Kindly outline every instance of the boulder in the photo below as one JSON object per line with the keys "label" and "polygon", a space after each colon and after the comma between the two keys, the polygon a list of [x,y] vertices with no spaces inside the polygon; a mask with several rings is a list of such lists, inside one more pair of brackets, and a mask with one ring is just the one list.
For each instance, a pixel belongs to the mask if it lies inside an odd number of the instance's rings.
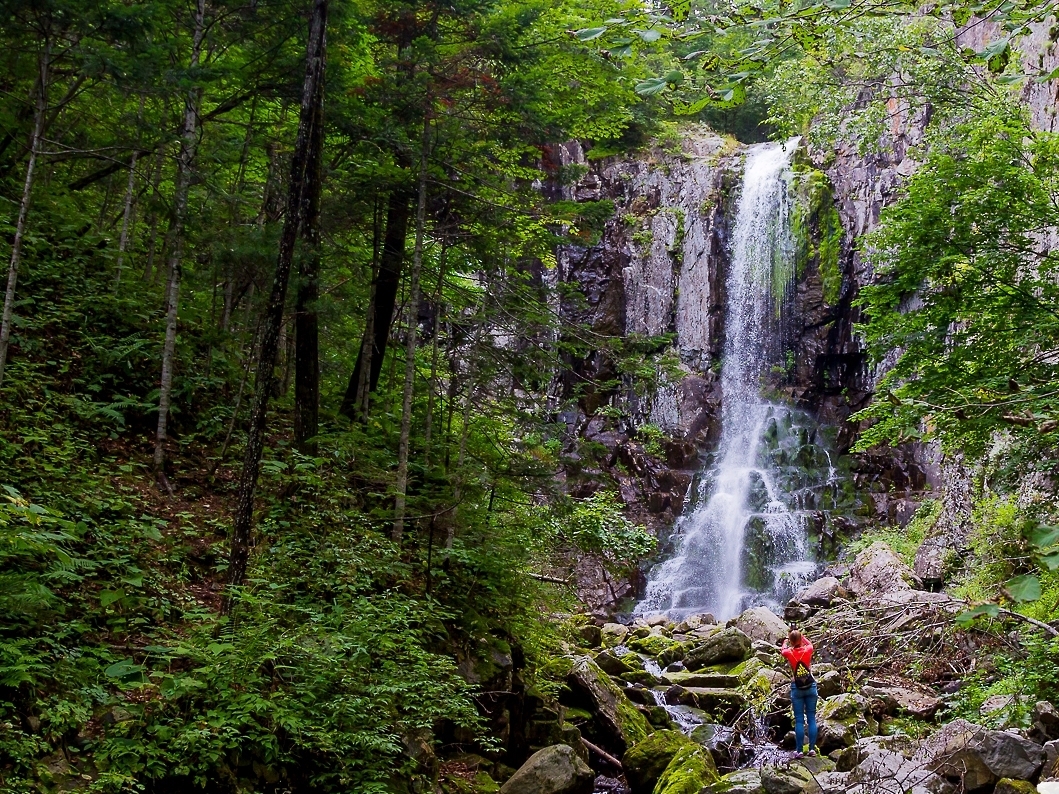
{"label": "boulder", "polygon": [[560,744],[544,748],[533,754],[500,789],[501,794],[590,794],[593,790],[595,775],[591,768],[568,745]]}
{"label": "boulder", "polygon": [[830,771],[813,776],[804,790],[804,794],[845,794],[849,789],[849,772]]}
{"label": "boulder", "polygon": [[760,606],[745,610],[735,621],[735,626],[753,640],[763,641],[773,647],[788,635],[789,631],[788,625],[767,607]]}
{"label": "boulder", "polygon": [[618,755],[623,754],[628,747],[640,741],[648,735],[650,727],[645,719],[623,693],[589,657],[581,656],[575,658],[567,680],[571,694],[576,701],[572,705],[586,707],[592,714],[594,719],[582,729],[590,738]]}
{"label": "boulder", "polygon": [[817,717],[818,727],[818,747],[825,754],[853,745],[858,739],[876,734],[878,730],[878,724],[872,716],[867,713],[867,702],[862,696],[850,693],[845,693],[823,700],[818,709]]}
{"label": "boulder", "polygon": [[685,687],[676,684],[666,691],[666,701],[671,705],[692,706],[717,717],[726,722],[733,720],[746,710],[748,704],[744,695],[738,690],[718,688],[692,687]]}
{"label": "boulder", "polygon": [[828,670],[821,673],[814,671],[814,676],[817,682],[818,690],[818,695],[822,698],[830,698],[843,692],[843,686],[841,674],[835,670]]}
{"label": "boulder", "polygon": [[869,685],[862,688],[861,692],[866,698],[878,700],[883,704],[886,713],[892,715],[900,713],[904,713],[920,719],[932,719],[942,704],[941,699],[927,692],[907,686],[887,685],[877,686]]}
{"label": "boulder", "polygon": [[914,758],[943,776],[961,779],[964,789],[973,789],[993,785],[1001,778],[1024,780],[1034,777],[1044,763],[1044,749],[1016,733],[988,730],[959,718],[945,725],[937,732],[924,740]]}
{"label": "boulder", "polygon": [[1059,712],[1054,705],[1047,701],[1038,701],[1031,711],[1031,738],[1043,743],[1054,740],[1059,739]]}
{"label": "boulder", "polygon": [[705,723],[698,726],[691,731],[690,738],[708,750],[717,765],[732,768],[736,767],[738,763],[741,744],[740,740],[741,734],[733,728],[723,725]]}
{"label": "boulder", "polygon": [[808,785],[813,778],[813,774],[806,768],[799,764],[793,764],[789,766],[761,766],[760,773],[762,786],[766,794],[800,794]]}
{"label": "boulder", "polygon": [[719,782],[705,788],[701,794],[764,794],[760,771],[755,769],[745,769],[728,774],[721,778]]}
{"label": "boulder", "polygon": [[870,754],[850,772],[847,781],[851,784],[847,790],[859,794],[952,794],[954,787],[945,779],[921,764],[898,753],[885,750],[881,750]]}
{"label": "boulder", "polygon": [[836,599],[850,599],[850,594],[841,584],[838,578],[831,576],[827,576],[817,580],[802,590],[794,597],[793,601],[811,607],[830,607]]}
{"label": "boulder", "polygon": [[686,668],[693,671],[712,665],[727,662],[739,662],[750,656],[751,646],[751,640],[744,632],[734,626],[715,633],[709,637],[700,645],[689,651],[683,660]]}
{"label": "boulder", "polygon": [[691,747],[684,747],[679,750],[660,777],[652,794],[699,794],[704,787],[717,783],[719,778],[714,762],[709,752],[701,746],[695,745]]}
{"label": "boulder", "polygon": [[595,663],[605,672],[609,675],[614,676],[619,676],[633,671],[633,667],[626,663],[622,657],[609,650],[604,650],[597,654],[594,658]]}
{"label": "boulder", "polygon": [[999,781],[994,790],[993,794],[1037,794],[1037,787],[1027,781],[1004,778]]}
{"label": "boulder", "polygon": [[676,632],[685,634],[690,632],[705,625],[712,626],[716,625],[716,619],[711,613],[704,613],[703,614],[693,615],[686,618],[674,627]]}
{"label": "boulder", "polygon": [[1043,765],[1044,757],[1043,748],[1015,732],[1005,731],[989,731],[981,741],[978,751],[986,765],[998,778],[1011,778],[1019,780],[1028,780],[1034,777]]}
{"label": "boulder", "polygon": [[614,623],[606,623],[601,629],[601,645],[605,648],[615,647],[624,643],[629,633],[629,628],[625,625]]}
{"label": "boulder", "polygon": [[633,639],[628,642],[628,647],[633,650],[657,659],[661,665],[665,666],[684,657],[685,650],[683,645],[661,634],[652,633],[645,637]]}
{"label": "boulder", "polygon": [[1043,744],[1043,750],[1045,754],[1045,759],[1042,767],[1041,774],[1042,779],[1059,777],[1059,740],[1053,740]]}
{"label": "boulder", "polygon": [[577,628],[577,634],[584,643],[591,647],[600,647],[602,639],[601,629],[597,626],[593,624],[585,624]]}
{"label": "boulder", "polygon": [[669,622],[665,614],[658,613],[650,615],[644,617],[644,623],[650,627],[660,627],[664,626]]}
{"label": "boulder", "polygon": [[678,671],[678,672],[665,672],[662,677],[663,681],[671,685],[675,684],[686,687],[731,688],[739,687],[740,680],[738,676],[728,674],[705,672]]}
{"label": "boulder", "polygon": [[796,624],[806,620],[815,612],[814,608],[800,602],[792,599],[787,604],[784,609],[784,620]]}
{"label": "boulder", "polygon": [[680,732],[673,730],[659,730],[629,749],[621,759],[627,781],[633,794],[650,794],[661,776],[680,749],[696,745],[693,741]]}
{"label": "boulder", "polygon": [[906,758],[910,757],[913,749],[911,738],[901,734],[889,736],[872,736],[859,739],[849,747],[832,754],[838,771],[850,771],[859,765],[870,756],[885,753],[899,754]]}
{"label": "boulder", "polygon": [[922,583],[910,568],[900,560],[887,544],[881,541],[877,541],[856,556],[850,569],[849,580],[849,589],[855,597],[875,596],[891,592],[922,587]]}

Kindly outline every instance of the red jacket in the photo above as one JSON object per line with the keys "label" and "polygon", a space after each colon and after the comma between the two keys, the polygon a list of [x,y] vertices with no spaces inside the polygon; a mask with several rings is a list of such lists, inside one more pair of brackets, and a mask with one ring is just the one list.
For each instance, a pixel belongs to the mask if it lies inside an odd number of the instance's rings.
{"label": "red jacket", "polygon": [[781,654],[786,658],[792,668],[792,672],[796,672],[799,663],[802,663],[806,668],[810,667],[811,660],[814,648],[811,642],[808,638],[803,637],[801,644],[793,648],[785,643],[780,650]]}

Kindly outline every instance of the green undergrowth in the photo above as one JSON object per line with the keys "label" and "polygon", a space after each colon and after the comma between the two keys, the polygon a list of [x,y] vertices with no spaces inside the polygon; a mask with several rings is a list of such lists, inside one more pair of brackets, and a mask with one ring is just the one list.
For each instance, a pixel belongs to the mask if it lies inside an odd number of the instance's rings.
{"label": "green undergrowth", "polygon": [[904,527],[881,525],[870,526],[858,537],[849,543],[846,549],[846,554],[851,560],[862,551],[877,541],[885,542],[906,564],[913,565],[916,551],[936,522],[942,508],[941,501],[929,500],[920,505],[909,524]]}
{"label": "green undergrowth", "polygon": [[557,450],[543,435],[521,432],[512,418],[473,413],[464,434],[461,416],[448,416],[447,440],[466,438],[460,497],[454,499],[449,472],[459,453],[435,453],[432,466],[413,465],[409,521],[400,547],[389,539],[399,418],[383,405],[368,424],[350,426],[325,415],[318,457],[299,454],[289,445],[290,415],[287,399],[277,399],[261,469],[255,547],[245,586],[235,594],[230,617],[220,615],[233,495],[243,441],[241,412],[226,460],[218,461],[241,375],[238,339],[216,333],[207,295],[191,293],[182,308],[170,456],[174,498],[158,490],[151,475],[150,448],[162,315],[141,307],[154,304],[157,288],[133,278],[119,290],[98,258],[100,239],[56,225],[55,234],[30,241],[31,263],[20,286],[37,304],[23,306],[0,402],[0,791],[49,793],[76,785],[87,791],[326,792],[406,791],[434,772],[408,748],[452,735],[478,749],[490,746],[475,696],[496,672],[495,654],[511,656],[529,690],[554,691],[556,678],[548,666],[560,642],[547,616],[568,606],[554,587],[525,575],[547,564],[556,549],[591,548],[617,569],[650,538],[623,518],[612,494],[542,505],[528,496],[555,471]]}

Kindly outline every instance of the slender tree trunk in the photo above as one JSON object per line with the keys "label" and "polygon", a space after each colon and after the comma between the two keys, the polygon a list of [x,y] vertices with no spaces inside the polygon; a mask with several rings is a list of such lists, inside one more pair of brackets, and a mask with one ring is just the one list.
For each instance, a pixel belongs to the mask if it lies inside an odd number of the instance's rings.
{"label": "slender tree trunk", "polygon": [[164,161],[165,146],[159,146],[156,154],[154,172],[152,179],[152,200],[154,205],[152,209],[149,224],[148,251],[147,260],[143,275],[143,281],[150,284],[153,280],[153,272],[157,249],[157,236],[159,215],[157,205],[160,200],[160,185]]}
{"label": "slender tree trunk", "polygon": [[124,207],[122,226],[120,235],[117,262],[117,271],[115,281],[115,293],[120,285],[122,273],[124,256],[129,240],[129,232],[132,219],[134,203],[133,204],[135,185],[135,170],[137,159],[137,152],[134,151],[131,158]]}
{"label": "slender tree trunk", "polygon": [[422,268],[427,194],[427,165],[430,130],[429,115],[424,121],[420,154],[415,240],[408,305],[408,325],[404,379],[395,504],[395,518],[392,531],[392,539],[399,544],[403,536],[406,502],[412,408],[416,365],[416,354],[420,292],[420,280]]}
{"label": "slender tree trunk", "polygon": [[357,386],[362,383],[361,370],[365,369],[369,375],[365,380],[368,392],[372,393],[376,391],[383,366],[395,309],[405,254],[405,243],[410,212],[411,194],[406,188],[400,187],[391,192],[388,201],[386,229],[382,253],[375,282],[371,316],[368,326],[372,345],[369,356],[365,356],[363,348],[349,381],[340,411],[345,416],[351,419],[356,416],[355,407],[359,404]]}
{"label": "slender tree trunk", "polygon": [[[234,517],[228,576],[229,587],[241,585],[245,575],[251,544],[254,499],[264,441],[268,405],[274,382],[280,330],[282,325],[288,285],[297,233],[306,211],[307,152],[314,135],[313,127],[323,113],[313,105],[323,100],[318,87],[322,83],[325,64],[325,40],[328,0],[313,0],[307,51],[306,73],[303,88],[298,132],[292,159],[287,211],[284,221],[273,285],[263,325],[261,346],[255,386],[255,398],[237,493],[237,502]],[[224,602],[224,612],[229,611],[231,606],[230,590]]]}
{"label": "slender tree trunk", "polygon": [[438,280],[434,296],[434,319],[432,333],[432,345],[431,364],[427,410],[424,425],[424,467],[429,467],[432,439],[432,429],[437,385],[440,321],[442,310],[441,296],[443,287],[447,254],[447,248],[443,247],[439,261],[439,269]]}
{"label": "slender tree trunk", "polygon": [[[469,428],[469,418],[475,387],[473,381],[469,385],[463,410],[461,434],[455,474],[456,482],[454,489],[454,511],[459,509],[459,505],[463,497],[463,468],[466,456],[466,451]],[[451,552],[454,545],[456,517],[452,517],[448,523],[444,548],[444,567],[448,568]]]}
{"label": "slender tree trunk", "polygon": [[[304,255],[300,258],[295,320],[295,373],[294,440],[296,447],[305,454],[314,455],[318,452],[315,438],[319,429],[319,334],[317,304],[319,297],[319,276],[321,260],[320,243],[320,207],[323,139],[322,96],[314,101],[317,114],[313,127],[313,133],[306,169],[306,213],[303,224]],[[318,94],[323,92],[323,81],[317,85]]]}
{"label": "slender tree trunk", "polygon": [[[162,359],[159,399],[159,410],[154,453],[154,469],[157,480],[172,495],[173,490],[164,471],[168,413],[170,406],[175,355],[185,222],[193,167],[196,153],[199,109],[201,89],[196,85],[189,90],[185,99],[185,109],[173,202],[173,207],[167,242],[168,256],[168,271],[166,291],[166,328]],[[189,61],[189,71],[195,71],[200,63],[205,27],[205,0],[198,0],[195,13],[191,55]]]}
{"label": "slender tree trunk", "polygon": [[21,258],[21,251],[32,193],[35,172],[48,106],[48,86],[51,51],[51,40],[47,39],[40,57],[33,130],[30,141],[30,153],[27,165],[23,191],[16,223],[0,329],[0,383],[2,385],[11,333],[18,272]]}

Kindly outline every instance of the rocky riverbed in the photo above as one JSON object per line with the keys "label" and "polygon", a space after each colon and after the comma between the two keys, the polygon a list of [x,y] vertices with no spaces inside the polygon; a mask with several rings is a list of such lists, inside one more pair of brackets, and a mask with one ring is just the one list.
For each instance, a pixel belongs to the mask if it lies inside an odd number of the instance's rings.
{"label": "rocky riverbed", "polygon": [[[1039,782],[1059,777],[1059,712],[1047,701],[1033,705],[1027,725],[1005,725],[995,712],[982,724],[952,717],[948,701],[987,635],[953,624],[966,605],[944,593],[926,592],[914,573],[883,543],[864,548],[847,567],[834,569],[791,599],[783,618],[759,606],[722,625],[706,614],[672,622],[662,615],[640,617],[630,622],[584,623],[579,627],[580,645],[567,648],[565,686],[554,703],[540,710],[528,759],[519,769],[496,769],[502,794],[584,794],[607,791],[634,794],[787,794],[837,792],[937,794],[1033,792]],[[795,758],[787,671],[776,647],[793,624],[807,632],[817,646],[819,758]]]}

